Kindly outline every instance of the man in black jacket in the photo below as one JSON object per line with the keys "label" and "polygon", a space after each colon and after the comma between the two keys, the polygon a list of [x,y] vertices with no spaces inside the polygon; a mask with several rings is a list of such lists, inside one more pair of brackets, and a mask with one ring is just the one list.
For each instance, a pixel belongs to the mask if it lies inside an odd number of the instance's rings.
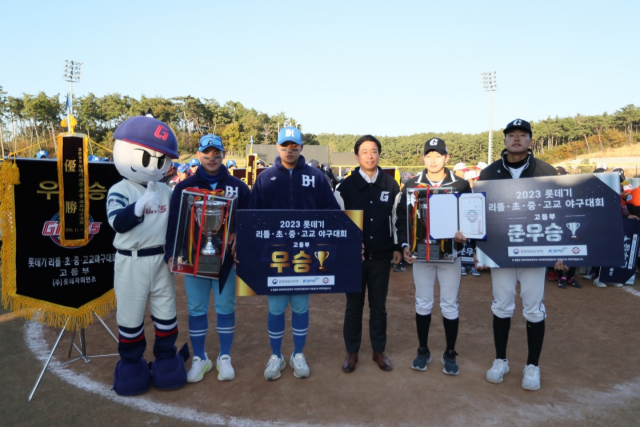
{"label": "man in black jacket", "polygon": [[387,319],[386,306],[391,260],[395,265],[401,261],[400,248],[397,244],[395,224],[396,215],[395,211],[400,198],[400,190],[396,181],[378,167],[381,144],[376,138],[370,135],[365,135],[356,141],[354,151],[360,166],[339,184],[335,191],[335,196],[342,208],[348,210],[362,210],[364,221],[363,233],[364,261],[362,267],[362,293],[346,294],[347,302],[343,332],[347,353],[342,368],[344,372],[353,372],[357,362],[362,333],[362,319],[365,296],[368,287],[370,312],[369,329],[373,353],[373,359],[383,371],[392,371],[392,366],[385,354]]}
{"label": "man in black jacket", "polygon": [[[501,383],[505,374],[509,372],[509,366],[506,355],[508,337],[515,304],[516,283],[520,282],[523,311],[527,326],[528,358],[523,373],[522,388],[528,390],[538,390],[540,386],[540,373],[538,364],[544,336],[546,312],[543,304],[546,267],[535,267],[531,268],[491,268],[492,279],[493,299],[492,305],[494,341],[496,350],[496,358],[486,375],[488,382]],[[506,148],[502,153],[501,158],[490,165],[481,172],[479,180],[508,179],[549,176],[557,175],[556,168],[534,157],[530,149],[532,134],[530,123],[520,118],[509,123],[504,130]],[[555,268],[563,268],[562,262],[558,261]]]}

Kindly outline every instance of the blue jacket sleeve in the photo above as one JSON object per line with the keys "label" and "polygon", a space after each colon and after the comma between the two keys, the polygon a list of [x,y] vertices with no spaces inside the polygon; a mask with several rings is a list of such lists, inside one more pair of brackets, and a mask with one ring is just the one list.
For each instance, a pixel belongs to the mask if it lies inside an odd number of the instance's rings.
{"label": "blue jacket sleeve", "polygon": [[260,176],[258,176],[255,183],[253,188],[248,206],[245,208],[250,209],[263,209],[262,196],[262,188]]}
{"label": "blue jacket sleeve", "polygon": [[323,210],[342,210],[338,202],[328,181],[324,179],[324,175],[322,172],[321,174],[323,178],[319,180],[320,184],[320,190],[319,194],[320,198],[319,208]]}
{"label": "blue jacket sleeve", "polygon": [[166,234],[165,252],[164,259],[166,263],[173,256],[176,232],[177,230],[178,220],[182,190],[185,187],[178,184],[174,190],[171,197],[169,211],[169,216]]}
{"label": "blue jacket sleeve", "polygon": [[129,231],[141,223],[144,219],[144,215],[141,217],[137,217],[135,214],[135,202],[126,207],[109,213],[110,216],[114,216],[113,220],[113,227],[116,232],[121,233],[125,233]]}

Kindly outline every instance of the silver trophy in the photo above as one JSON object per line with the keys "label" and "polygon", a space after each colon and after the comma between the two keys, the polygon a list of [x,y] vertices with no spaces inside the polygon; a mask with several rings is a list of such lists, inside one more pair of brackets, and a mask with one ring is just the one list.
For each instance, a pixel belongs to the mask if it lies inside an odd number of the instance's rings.
{"label": "silver trophy", "polygon": [[571,222],[566,224],[567,228],[571,231],[572,234],[571,239],[577,239],[576,232],[579,227],[580,227],[580,223],[575,222]]}
{"label": "silver trophy", "polygon": [[[203,234],[207,239],[206,245],[201,249],[200,253],[207,256],[214,255],[219,255],[220,253],[213,241],[214,236],[217,234],[223,222],[223,216],[225,204],[227,203],[208,199],[205,204],[204,200],[195,201],[196,219],[200,227]],[[203,206],[204,208],[204,218],[203,215]]]}

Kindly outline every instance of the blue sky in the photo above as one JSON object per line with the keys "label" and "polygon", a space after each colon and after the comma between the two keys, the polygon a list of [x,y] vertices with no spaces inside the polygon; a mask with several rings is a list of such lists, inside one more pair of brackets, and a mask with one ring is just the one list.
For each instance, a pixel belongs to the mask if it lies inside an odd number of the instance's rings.
{"label": "blue sky", "polygon": [[84,79],[74,87],[74,95],[115,93],[167,97],[187,95],[235,101],[271,115],[282,111],[298,120],[306,132],[401,135],[433,131],[475,133],[489,129],[489,94],[481,89],[481,71],[497,71],[498,91],[494,93],[494,130],[516,117],[536,121],[548,117],[612,113],[626,104],[640,104],[639,1],[558,1],[516,2],[348,1],[298,2],[240,1],[135,1],[83,2],[33,1],[3,2],[1,9],[0,85],[11,95],[44,91],[49,95],[67,92],[68,86],[62,79],[65,58],[84,62]]}

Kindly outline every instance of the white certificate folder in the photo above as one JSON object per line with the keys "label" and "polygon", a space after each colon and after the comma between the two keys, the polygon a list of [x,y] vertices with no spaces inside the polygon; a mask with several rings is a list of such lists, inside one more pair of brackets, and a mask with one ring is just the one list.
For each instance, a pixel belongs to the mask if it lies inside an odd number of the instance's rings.
{"label": "white certificate folder", "polygon": [[429,194],[429,233],[431,239],[446,239],[453,238],[459,229],[467,238],[482,240],[486,240],[486,202],[485,193],[450,193],[446,194]]}

